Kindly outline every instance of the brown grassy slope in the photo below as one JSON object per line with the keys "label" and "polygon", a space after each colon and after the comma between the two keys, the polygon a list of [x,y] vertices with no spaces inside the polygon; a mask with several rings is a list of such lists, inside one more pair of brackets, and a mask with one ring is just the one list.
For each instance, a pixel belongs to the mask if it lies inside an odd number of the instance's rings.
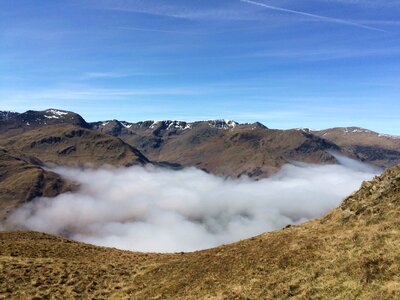
{"label": "brown grassy slope", "polygon": [[294,226],[221,247],[192,253],[172,254],[141,254],[91,246],[33,232],[0,233],[0,294],[7,298],[29,298],[34,296],[58,298],[62,297],[132,299],[311,299],[399,299],[400,293],[400,166],[386,171],[382,176],[364,184],[359,191],[346,199],[341,206],[322,218],[298,226]]}
{"label": "brown grassy slope", "polygon": [[210,128],[207,122],[198,122],[189,130],[164,129],[160,128],[144,129],[133,126],[129,130],[124,129],[119,136],[126,142],[137,147],[150,159],[156,161],[164,161],[180,164],[184,166],[194,166],[216,174],[221,174],[227,176],[235,176],[246,174],[256,178],[266,177],[276,172],[283,165],[293,160],[311,163],[333,163],[337,161],[326,150],[340,150],[336,145],[318,137],[298,130],[273,130],[253,125],[239,125],[234,128],[226,129]]}
{"label": "brown grassy slope", "polygon": [[331,141],[350,152],[356,153],[358,157],[366,161],[382,167],[389,167],[395,165],[400,164],[400,137],[392,137],[361,128],[353,127],[346,128],[335,128],[318,131],[313,131],[312,133]]}
{"label": "brown grassy slope", "polygon": [[135,148],[125,143],[118,138],[107,135],[73,125],[65,125],[51,125],[28,131],[18,135],[3,139],[0,144],[11,150],[16,150],[34,156],[47,163],[54,163],[64,165],[92,165],[96,166],[105,164],[109,164],[117,166],[125,166],[148,162],[148,160]]}
{"label": "brown grassy slope", "polygon": [[41,162],[34,158],[8,151],[0,147],[0,220],[4,218],[6,214],[20,204],[31,200],[36,197],[41,196],[52,197],[72,189],[72,185],[53,172],[47,171],[40,167]]}

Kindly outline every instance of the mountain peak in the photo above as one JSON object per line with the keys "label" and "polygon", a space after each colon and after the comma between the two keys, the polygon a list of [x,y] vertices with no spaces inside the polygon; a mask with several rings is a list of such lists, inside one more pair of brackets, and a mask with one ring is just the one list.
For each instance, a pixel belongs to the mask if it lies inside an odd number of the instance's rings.
{"label": "mountain peak", "polygon": [[53,109],[48,109],[46,110],[45,111],[45,118],[52,119],[57,119],[64,118],[70,114],[72,113],[70,112],[61,110]]}
{"label": "mountain peak", "polygon": [[[110,128],[111,125],[116,126],[120,125],[128,129],[141,129],[148,130],[146,129],[157,130],[177,130],[182,131],[192,129],[197,126],[206,125],[212,128],[223,129],[232,129],[241,124],[235,121],[231,120],[219,119],[214,120],[202,121],[196,121],[190,122],[175,120],[152,120],[142,121],[135,123],[130,123],[132,122],[114,120],[110,121],[103,121],[92,123],[92,126],[97,129]],[[261,123],[257,123],[262,125],[265,128]],[[253,124],[256,126],[258,124]]]}
{"label": "mountain peak", "polygon": [[11,119],[15,117],[20,114],[18,112],[10,111],[0,111],[0,121],[5,121]]}
{"label": "mountain peak", "polygon": [[0,121],[2,122],[2,126],[1,131],[14,130],[12,129],[24,130],[28,130],[36,128],[47,125],[51,125],[66,124],[76,125],[81,127],[88,128],[89,126],[83,118],[79,115],[73,112],[72,112],[51,108],[43,111],[39,111],[29,110],[23,113],[5,112],[0,113]]}
{"label": "mountain peak", "polygon": [[210,127],[212,127],[220,129],[232,129],[236,127],[239,123],[232,120],[220,119],[218,120],[209,120],[208,123]]}

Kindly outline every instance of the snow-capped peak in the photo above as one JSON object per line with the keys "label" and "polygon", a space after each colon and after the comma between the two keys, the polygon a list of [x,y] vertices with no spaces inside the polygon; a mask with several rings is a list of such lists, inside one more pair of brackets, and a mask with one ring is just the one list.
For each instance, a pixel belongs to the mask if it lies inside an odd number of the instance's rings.
{"label": "snow-capped peak", "polygon": [[163,126],[166,126],[166,130],[173,130],[171,129],[182,130],[191,129],[192,127],[192,123],[184,122],[186,121],[169,120],[165,120],[163,121],[151,121],[150,120],[151,124],[148,128],[150,129],[154,129],[161,124],[163,124]]}
{"label": "snow-capped peak", "polygon": [[134,124],[125,121],[121,121],[120,124],[124,127],[128,129],[132,127],[133,125]]}
{"label": "snow-capped peak", "polygon": [[372,133],[372,131],[369,131],[371,130],[355,127],[346,127],[342,129],[344,133]]}
{"label": "snow-capped peak", "polygon": [[70,113],[58,110],[52,109],[48,109],[47,111],[46,109],[46,114],[44,116],[45,118],[52,119],[60,119],[58,118],[63,117],[69,114]]}
{"label": "snow-capped peak", "polygon": [[161,121],[153,121],[153,122],[149,127],[150,129],[154,129]]}
{"label": "snow-capped peak", "polygon": [[209,126],[213,128],[224,129],[231,129],[236,127],[236,126],[240,124],[232,120],[226,120],[223,119],[219,120],[212,120],[208,121]]}
{"label": "snow-capped peak", "polygon": [[[163,130],[176,130],[181,131],[190,130],[197,126],[199,126],[202,124],[207,125],[212,128],[223,129],[227,130],[228,129],[232,129],[236,127],[236,126],[240,124],[232,120],[226,120],[220,119],[222,120],[214,120],[204,121],[190,122],[174,120],[155,120],[143,121],[136,123],[132,123],[124,121],[113,120],[119,123],[125,128],[130,129],[133,127],[137,127],[145,129],[150,129],[154,130],[160,127]],[[111,121],[104,121],[100,122],[98,126],[106,127]]]}

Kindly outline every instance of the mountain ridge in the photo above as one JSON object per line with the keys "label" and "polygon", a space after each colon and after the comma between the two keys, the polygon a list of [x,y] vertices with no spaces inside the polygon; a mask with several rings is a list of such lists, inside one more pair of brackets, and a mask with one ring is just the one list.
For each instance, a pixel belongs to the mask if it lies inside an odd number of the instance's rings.
{"label": "mountain ridge", "polygon": [[256,179],[270,176],[278,170],[283,164],[296,160],[310,163],[336,163],[336,159],[329,152],[334,150],[344,155],[377,165],[385,168],[400,163],[400,139],[385,136],[375,132],[357,127],[332,128],[321,131],[316,131],[308,129],[297,129],[283,130],[271,129],[258,122],[241,124],[231,120],[214,120],[190,122],[169,120],[159,121],[142,121],[134,123],[116,120],[101,121],[88,123],[79,115],[75,113],[56,109],[50,109],[42,111],[30,111],[20,114],[8,114],[7,120],[0,121],[0,134],[4,140],[42,128],[49,128],[55,125],[69,125],[76,126],[118,138],[132,147],[137,149],[152,162],[165,162],[171,165],[179,165],[183,167],[196,167],[215,174],[237,177],[243,175],[247,175]]}
{"label": "mountain ridge", "polygon": [[37,111],[29,110],[23,113],[8,112],[1,111],[0,113],[3,117],[0,118],[0,133],[5,133],[10,132],[16,134],[29,130],[39,128],[43,126],[50,125],[65,124],[76,125],[85,128],[89,128],[89,125],[79,114],[69,111],[54,109],[51,108],[43,111]]}
{"label": "mountain ridge", "polygon": [[[84,121],[79,126],[87,128],[95,126],[99,127],[100,125],[105,126],[110,122],[117,122],[123,125],[124,127],[129,129],[133,125],[152,128],[159,124],[167,124],[167,128],[170,125],[176,125],[180,127],[170,126],[174,129],[179,129],[184,130],[187,125],[190,125],[186,129],[191,129],[192,126],[197,124],[208,123],[210,127],[213,127],[223,129],[229,129],[238,126],[248,126],[252,125],[267,129],[270,129],[262,123],[258,121],[251,123],[246,122],[242,123],[227,119],[212,119],[204,120],[186,121],[170,119],[156,120],[147,120],[132,122],[124,120],[112,119],[101,121],[97,121],[89,122],[85,121],[83,117],[75,112],[52,108],[41,111],[29,110],[23,113],[12,111],[0,111],[0,121],[11,119],[18,117],[24,116],[32,114],[38,114],[47,115],[47,119],[63,119],[62,114],[72,114],[71,120],[73,120],[75,116]],[[274,130],[299,130],[311,133],[325,133],[328,131],[337,130],[341,130],[345,133],[353,133],[357,132],[372,133],[382,137],[397,139],[400,139],[400,135],[388,134],[381,133],[366,128],[355,126],[346,126],[342,127],[332,127],[323,129],[299,128],[277,129]],[[39,125],[53,125],[49,124],[42,123]]]}

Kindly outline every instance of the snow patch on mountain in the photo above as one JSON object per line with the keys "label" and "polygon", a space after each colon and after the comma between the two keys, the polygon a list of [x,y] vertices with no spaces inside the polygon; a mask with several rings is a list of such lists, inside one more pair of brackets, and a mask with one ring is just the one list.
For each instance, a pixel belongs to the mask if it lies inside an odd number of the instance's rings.
{"label": "snow patch on mountain", "polygon": [[69,114],[68,112],[52,109],[48,109],[50,110],[46,110],[46,113],[49,113],[53,115],[53,116],[57,116],[60,117],[65,116]]}
{"label": "snow patch on mountain", "polygon": [[126,121],[121,121],[120,124],[124,127],[128,129],[132,127],[134,125],[132,123],[124,122]]}
{"label": "snow patch on mountain", "polygon": [[232,129],[236,127],[236,126],[240,124],[232,120],[210,120],[212,121],[208,121],[209,126],[213,128],[224,129]]}

